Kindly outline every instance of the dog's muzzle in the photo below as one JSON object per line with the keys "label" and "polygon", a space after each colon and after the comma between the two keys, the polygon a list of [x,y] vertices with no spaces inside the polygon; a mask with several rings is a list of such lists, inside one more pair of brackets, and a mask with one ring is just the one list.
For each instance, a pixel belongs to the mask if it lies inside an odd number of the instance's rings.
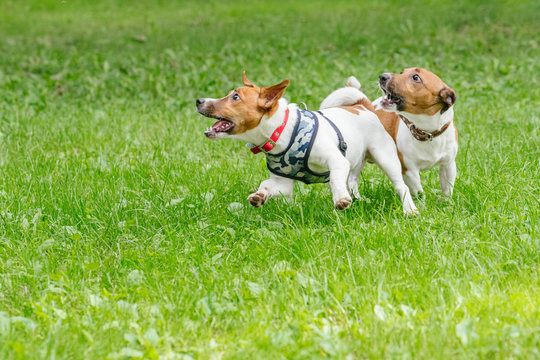
{"label": "dog's muzzle", "polygon": [[391,74],[389,73],[384,73],[379,75],[379,82],[380,86],[385,86],[387,84],[391,77]]}

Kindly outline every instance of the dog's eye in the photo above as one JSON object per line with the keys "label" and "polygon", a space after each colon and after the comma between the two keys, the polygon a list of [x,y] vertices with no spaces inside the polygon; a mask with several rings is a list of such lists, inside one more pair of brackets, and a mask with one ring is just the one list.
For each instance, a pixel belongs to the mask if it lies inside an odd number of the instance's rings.
{"label": "dog's eye", "polygon": [[412,79],[416,82],[420,82],[421,80],[421,79],[418,74],[414,74],[412,77]]}
{"label": "dog's eye", "polygon": [[238,94],[234,94],[232,97],[233,100],[240,100],[240,96]]}

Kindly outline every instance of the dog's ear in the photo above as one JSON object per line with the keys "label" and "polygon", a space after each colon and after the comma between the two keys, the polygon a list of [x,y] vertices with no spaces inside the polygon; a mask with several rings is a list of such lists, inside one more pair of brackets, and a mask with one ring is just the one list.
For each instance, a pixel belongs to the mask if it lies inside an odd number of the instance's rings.
{"label": "dog's ear", "polygon": [[245,72],[244,70],[242,80],[244,85],[248,87],[254,87],[256,86],[252,83],[251,82],[247,77]]}
{"label": "dog's ear", "polygon": [[269,87],[265,87],[261,88],[259,96],[258,103],[260,107],[266,110],[270,109],[282,96],[286,88],[290,83],[290,82],[287,78],[280,83]]}
{"label": "dog's ear", "polygon": [[456,99],[456,93],[454,90],[447,86],[445,86],[439,93],[440,100],[443,105],[442,109],[441,110],[441,114],[448,110],[450,106],[451,106],[455,103]]}

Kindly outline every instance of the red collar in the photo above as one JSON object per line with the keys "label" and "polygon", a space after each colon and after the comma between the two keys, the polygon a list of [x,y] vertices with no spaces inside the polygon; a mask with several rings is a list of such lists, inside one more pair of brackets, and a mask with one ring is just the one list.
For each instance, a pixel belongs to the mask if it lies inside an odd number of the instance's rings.
{"label": "red collar", "polygon": [[264,152],[268,152],[272,150],[282,133],[287,123],[289,115],[289,109],[287,108],[285,112],[285,117],[283,122],[272,134],[268,141],[262,145],[258,146],[254,146],[250,149],[253,154],[257,154],[264,151]]}

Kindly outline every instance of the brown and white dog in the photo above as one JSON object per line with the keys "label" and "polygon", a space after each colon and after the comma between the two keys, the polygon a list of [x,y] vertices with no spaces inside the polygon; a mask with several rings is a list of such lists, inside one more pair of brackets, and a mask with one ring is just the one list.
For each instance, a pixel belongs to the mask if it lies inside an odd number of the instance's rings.
{"label": "brown and white dog", "polygon": [[[413,196],[423,191],[420,179],[420,172],[439,166],[439,176],[442,193],[446,196],[452,196],[456,175],[456,167],[455,160],[458,148],[458,139],[457,130],[453,122],[453,108],[456,98],[456,92],[445,84],[438,76],[423,68],[407,68],[399,74],[384,73],[379,76],[379,86],[385,95],[374,101],[375,112],[388,133],[392,136],[397,146],[398,154],[401,161],[404,179]],[[363,94],[359,89],[359,82],[352,76],[347,83],[347,87],[339,89],[330,94],[321,104],[321,109],[337,106],[345,106],[354,104]]]}
{"label": "brown and white dog", "polygon": [[374,113],[365,107],[371,107],[371,102],[358,90],[360,96],[355,107],[337,107],[317,112],[302,110],[295,104],[289,104],[282,96],[290,80],[284,80],[280,83],[269,87],[259,87],[250,82],[243,73],[243,82],[245,86],[230,91],[228,95],[220,99],[206,98],[199,98],[196,102],[198,112],[202,115],[219,120],[204,133],[209,139],[234,138],[258,145],[252,147],[252,153],[265,152],[271,177],[261,183],[257,191],[248,196],[248,201],[254,206],[262,206],[271,196],[292,196],[295,179],[308,183],[315,182],[329,182],[335,207],[342,210],[348,208],[352,201],[351,194],[359,198],[357,181],[367,158],[375,161],[391,180],[403,203],[404,214],[414,214],[418,213],[401,173],[401,165],[392,140]]}

